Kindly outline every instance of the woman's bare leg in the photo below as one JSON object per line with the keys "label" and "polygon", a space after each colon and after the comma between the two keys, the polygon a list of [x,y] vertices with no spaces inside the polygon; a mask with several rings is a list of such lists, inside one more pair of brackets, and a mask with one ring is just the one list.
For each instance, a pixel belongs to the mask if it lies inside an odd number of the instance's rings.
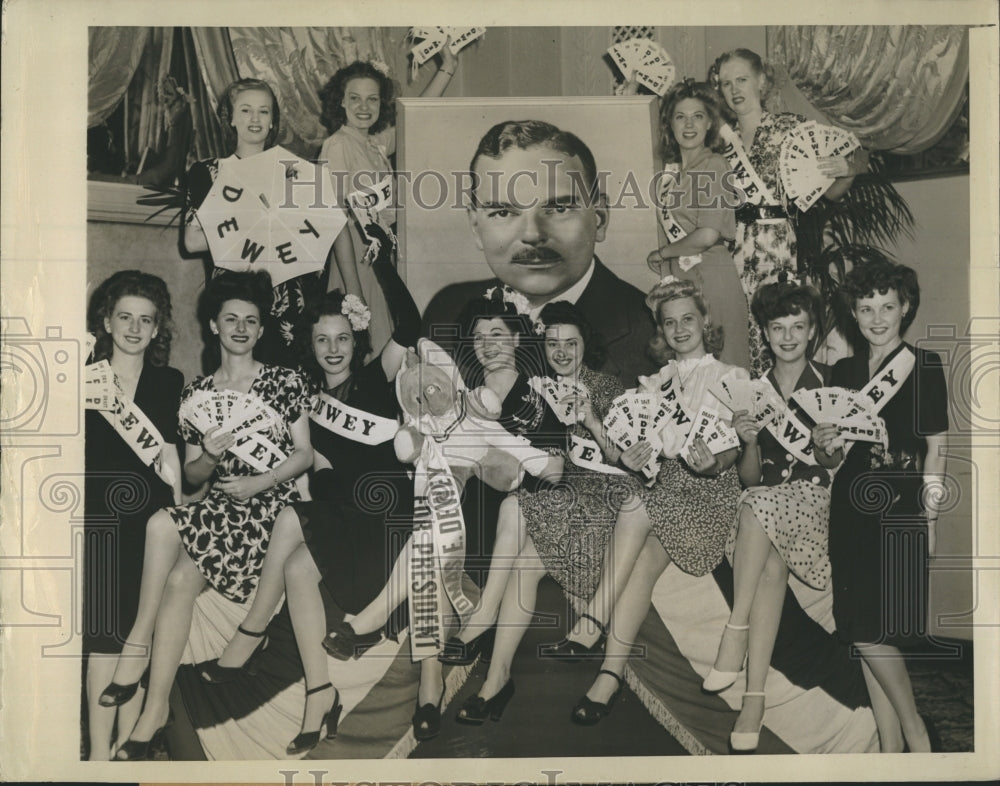
{"label": "woman's bare leg", "polygon": [[[326,617],[319,586],[321,575],[306,545],[302,542],[283,562],[284,573],[282,582],[285,587],[291,623],[302,662],[307,689],[317,688],[330,681],[327,656],[322,647],[322,641],[326,631]],[[307,696],[304,710],[301,731],[314,731],[320,727],[323,717],[331,707],[335,695],[332,688]]]}
{"label": "woman's bare leg", "polygon": [[492,698],[508,681],[513,658],[535,611],[538,585],[546,570],[529,536],[519,555],[513,576],[508,582],[500,607],[497,622],[497,632],[491,660],[486,678],[478,694],[486,699]]}
{"label": "woman's bare leg", "polygon": [[[779,626],[788,579],[788,568],[772,545],[759,579],[749,617],[747,693],[765,693],[766,678],[769,669]],[[741,711],[734,726],[735,732],[754,732],[759,729],[763,719],[765,701],[763,696],[748,695],[744,699]]]}
{"label": "woman's bare leg", "polygon": [[[633,646],[640,627],[649,612],[653,587],[670,563],[670,559],[655,535],[649,533],[640,551],[611,616],[611,634],[608,639],[602,668],[622,676]],[[586,694],[593,702],[606,703],[618,687],[618,682],[608,675],[600,673]]]}
{"label": "woman's bare leg", "polygon": [[143,741],[150,740],[155,732],[165,724],[169,713],[169,694],[189,636],[194,605],[196,600],[206,583],[196,565],[186,553],[182,553],[168,576],[156,620],[150,668],[150,679],[144,709],[129,736],[132,740]]}
{"label": "woman's bare leg", "polygon": [[459,633],[458,638],[463,641],[468,642],[474,639],[497,621],[500,605],[507,587],[512,565],[516,561],[525,537],[517,495],[512,493],[502,501],[499,510],[496,537],[491,557],[490,569],[477,606]]}
{"label": "woman's bare leg", "polygon": [[168,575],[184,552],[175,522],[165,510],[160,510],[153,515],[147,524],[142,573],[136,618],[128,635],[114,672],[113,681],[120,685],[128,685],[138,681],[146,667],[150,654],[150,646],[158,612]]}
{"label": "woman's bare leg", "polygon": [[772,544],[757,520],[749,504],[741,504],[738,513],[738,528],[733,565],[734,579],[734,602],[729,622],[733,627],[724,628],[714,665],[715,670],[726,672],[739,672],[742,668],[748,645],[748,630],[738,630],[748,624],[751,610],[764,568],[772,549]]}
{"label": "woman's bare leg", "polygon": [[[902,752],[904,738],[911,752],[930,752],[930,743],[926,729],[917,709],[905,661],[896,647],[883,644],[856,644],[863,658],[866,679],[880,737],[880,747],[883,752]],[[901,728],[902,738],[896,733]],[[876,688],[873,692],[873,682]]]}
{"label": "woman's bare leg", "polygon": [[[639,555],[644,548],[650,531],[650,520],[643,504],[634,504],[620,509],[616,522],[613,535],[605,554],[600,582],[586,610],[586,614],[606,624],[630,577]],[[581,616],[570,631],[567,637],[588,647],[596,642],[601,632],[595,623]]]}
{"label": "woman's bare leg", "polygon": [[[294,508],[290,506],[284,508],[277,516],[269,541],[256,591],[250,608],[242,623],[243,628],[252,632],[261,632],[266,628],[285,591],[286,560],[303,544],[303,535],[299,518]],[[248,636],[237,631],[230,640],[218,660],[219,665],[225,667],[239,667],[245,663],[262,640],[258,637]]]}

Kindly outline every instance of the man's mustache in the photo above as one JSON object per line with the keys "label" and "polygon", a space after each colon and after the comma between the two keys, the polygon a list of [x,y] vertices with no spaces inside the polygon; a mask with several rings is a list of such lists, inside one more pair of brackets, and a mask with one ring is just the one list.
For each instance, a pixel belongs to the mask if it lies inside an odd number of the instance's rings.
{"label": "man's mustache", "polygon": [[533,263],[561,261],[562,257],[558,252],[546,247],[538,247],[515,253],[511,259],[512,263],[532,264]]}

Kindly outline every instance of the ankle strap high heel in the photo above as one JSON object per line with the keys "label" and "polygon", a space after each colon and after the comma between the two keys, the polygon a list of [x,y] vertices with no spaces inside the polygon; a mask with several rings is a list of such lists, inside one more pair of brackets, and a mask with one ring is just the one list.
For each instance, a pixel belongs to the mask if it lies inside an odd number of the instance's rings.
{"label": "ankle strap high heel", "polygon": [[606,703],[596,702],[584,695],[573,709],[571,713],[571,721],[579,725],[593,725],[597,723],[604,717],[609,715],[613,706],[619,698],[624,686],[621,675],[606,669],[601,669],[597,675],[605,674],[614,678],[617,683],[617,688]]}
{"label": "ankle strap high heel", "polygon": [[[763,715],[761,722],[756,731],[752,732],[740,732],[732,731],[730,734],[730,739],[729,743],[731,752],[739,754],[745,754],[754,753],[757,749],[759,745],[759,741],[760,731],[763,725]],[[753,691],[748,691],[743,694],[743,698],[750,697],[766,697],[765,692]]]}
{"label": "ankle strap high heel", "polygon": [[319,744],[321,737],[332,739],[337,736],[339,720],[343,707],[340,701],[339,690],[334,687],[328,682],[320,686],[306,690],[307,701],[309,696],[332,688],[335,692],[334,702],[322,718],[319,728],[314,731],[302,732],[291,741],[286,748],[287,755],[298,755],[307,753],[313,749]]}
{"label": "ankle strap high heel", "polygon": [[[704,693],[715,694],[720,693],[734,684],[742,670],[746,668],[748,656],[745,655],[740,669],[736,671],[724,671],[716,669],[714,664],[702,684],[702,689]],[[735,625],[727,621],[725,625],[726,630],[745,631],[749,630],[749,625]],[[722,645],[720,640],[720,650]]]}
{"label": "ankle strap high heel", "polygon": [[565,662],[575,662],[585,659],[603,658],[604,647],[608,636],[608,626],[588,613],[580,614],[580,618],[589,620],[597,626],[599,633],[597,640],[590,647],[567,637],[554,644],[540,646],[538,652],[539,657],[545,659],[559,660]]}
{"label": "ankle strap high heel", "polygon": [[241,625],[236,629],[240,633],[248,637],[261,639],[244,663],[238,666],[229,667],[219,665],[217,658],[202,664],[199,670],[199,674],[202,680],[210,684],[220,684],[234,681],[244,672],[253,676],[256,675],[256,664],[258,659],[270,642],[265,631],[249,631]]}

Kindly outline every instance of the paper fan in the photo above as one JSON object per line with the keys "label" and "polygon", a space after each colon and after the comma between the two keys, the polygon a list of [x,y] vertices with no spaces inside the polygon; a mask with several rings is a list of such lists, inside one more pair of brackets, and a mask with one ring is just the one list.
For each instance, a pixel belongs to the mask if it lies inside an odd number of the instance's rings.
{"label": "paper fan", "polygon": [[96,363],[85,366],[85,383],[84,387],[85,409],[109,410],[113,408],[118,391],[113,370],[107,360]]}
{"label": "paper fan", "polygon": [[615,44],[607,50],[608,54],[619,69],[627,81],[634,76],[637,81],[659,96],[663,96],[676,80],[676,70],[671,57],[659,44],[647,39],[631,39]]}
{"label": "paper fan", "polygon": [[783,141],[779,161],[779,172],[786,195],[793,200],[800,210],[806,211],[820,198],[834,180],[820,171],[817,159],[823,157],[844,156],[861,146],[855,134],[844,130],[810,121],[799,125],[788,133]]}

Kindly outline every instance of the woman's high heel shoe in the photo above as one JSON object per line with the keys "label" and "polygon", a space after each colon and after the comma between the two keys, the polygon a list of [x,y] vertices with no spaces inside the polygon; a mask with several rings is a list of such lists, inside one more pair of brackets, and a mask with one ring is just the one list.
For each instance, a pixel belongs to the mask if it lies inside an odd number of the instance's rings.
{"label": "woman's high heel shoe", "polygon": [[324,716],[318,729],[314,731],[300,733],[286,746],[286,754],[291,755],[298,755],[307,753],[317,746],[321,738],[330,739],[337,737],[339,721],[343,706],[340,701],[339,691],[329,683],[307,690],[306,696],[312,695],[331,688],[335,690],[334,701],[330,709]]}
{"label": "woman's high heel shoe", "polygon": [[500,720],[507,705],[514,694],[514,682],[509,678],[502,688],[490,699],[485,699],[479,695],[471,697],[465,701],[456,716],[455,720],[460,723],[468,725],[481,725],[488,719],[495,721]]}
{"label": "woman's high heel shoe", "polygon": [[596,702],[584,695],[571,712],[571,719],[574,724],[589,726],[596,724],[604,717],[610,714],[612,708],[621,695],[623,688],[623,681],[621,676],[614,672],[604,669],[597,673],[609,675],[617,681],[617,688],[606,703]]}
{"label": "woman's high heel shoe", "polygon": [[[747,661],[747,657],[745,654],[742,667],[737,671],[725,671],[717,670],[714,665],[702,683],[702,690],[707,693],[713,694],[722,692],[734,684],[745,666]],[[745,631],[749,630],[749,625],[734,625],[728,622],[725,625],[726,629],[740,631]]]}
{"label": "woman's high heel shoe", "polygon": [[418,697],[415,713],[412,718],[412,725],[414,736],[418,741],[425,741],[435,737],[439,734],[441,726],[441,709],[445,692],[443,687],[437,704],[428,703],[420,705]]}
{"label": "woman's high heel shoe", "polygon": [[149,759],[150,751],[158,746],[166,730],[173,724],[174,718],[172,710],[169,710],[166,723],[154,732],[150,739],[146,741],[140,741],[129,738],[118,748],[111,761],[145,761]]}
{"label": "woman's high heel shoe", "polygon": [[456,636],[450,637],[445,644],[444,649],[438,657],[439,662],[447,665],[462,666],[469,665],[482,655],[484,662],[488,661],[487,653],[492,654],[492,649],[495,639],[495,626],[482,632],[469,642],[465,642]]}
{"label": "woman's high heel shoe", "polygon": [[147,666],[140,678],[137,682],[125,685],[112,682],[103,690],[98,700],[99,706],[110,708],[116,707],[124,704],[131,700],[136,694],[140,687],[144,689],[148,688],[149,676],[149,666]]}
{"label": "woman's high heel shoe", "polygon": [[589,620],[597,626],[600,632],[598,637],[593,645],[588,646],[567,637],[555,644],[545,645],[540,646],[538,652],[539,657],[545,659],[559,660],[565,662],[576,662],[586,659],[599,658],[603,659],[603,652],[608,633],[607,626],[589,614],[583,613],[580,618]]}
{"label": "woman's high heel shoe", "polygon": [[341,620],[335,625],[323,640],[322,645],[328,654],[339,660],[346,661],[360,658],[367,650],[381,642],[383,633],[379,630],[364,634],[356,634],[350,623]]}
{"label": "woman's high heel shoe", "polygon": [[202,680],[211,684],[219,684],[231,682],[238,678],[244,672],[252,676],[256,676],[256,661],[268,645],[269,640],[264,631],[256,632],[249,631],[240,626],[236,629],[245,636],[261,639],[246,661],[241,666],[229,667],[219,665],[217,658],[200,665],[199,673]]}
{"label": "woman's high heel shoe", "polygon": [[[746,754],[753,753],[757,750],[759,743],[760,730],[763,724],[763,719],[755,732],[741,732],[731,731],[729,740],[730,752],[738,754]],[[752,692],[748,691],[743,694],[744,698],[748,696],[755,697],[764,697],[767,695],[763,692]]]}

